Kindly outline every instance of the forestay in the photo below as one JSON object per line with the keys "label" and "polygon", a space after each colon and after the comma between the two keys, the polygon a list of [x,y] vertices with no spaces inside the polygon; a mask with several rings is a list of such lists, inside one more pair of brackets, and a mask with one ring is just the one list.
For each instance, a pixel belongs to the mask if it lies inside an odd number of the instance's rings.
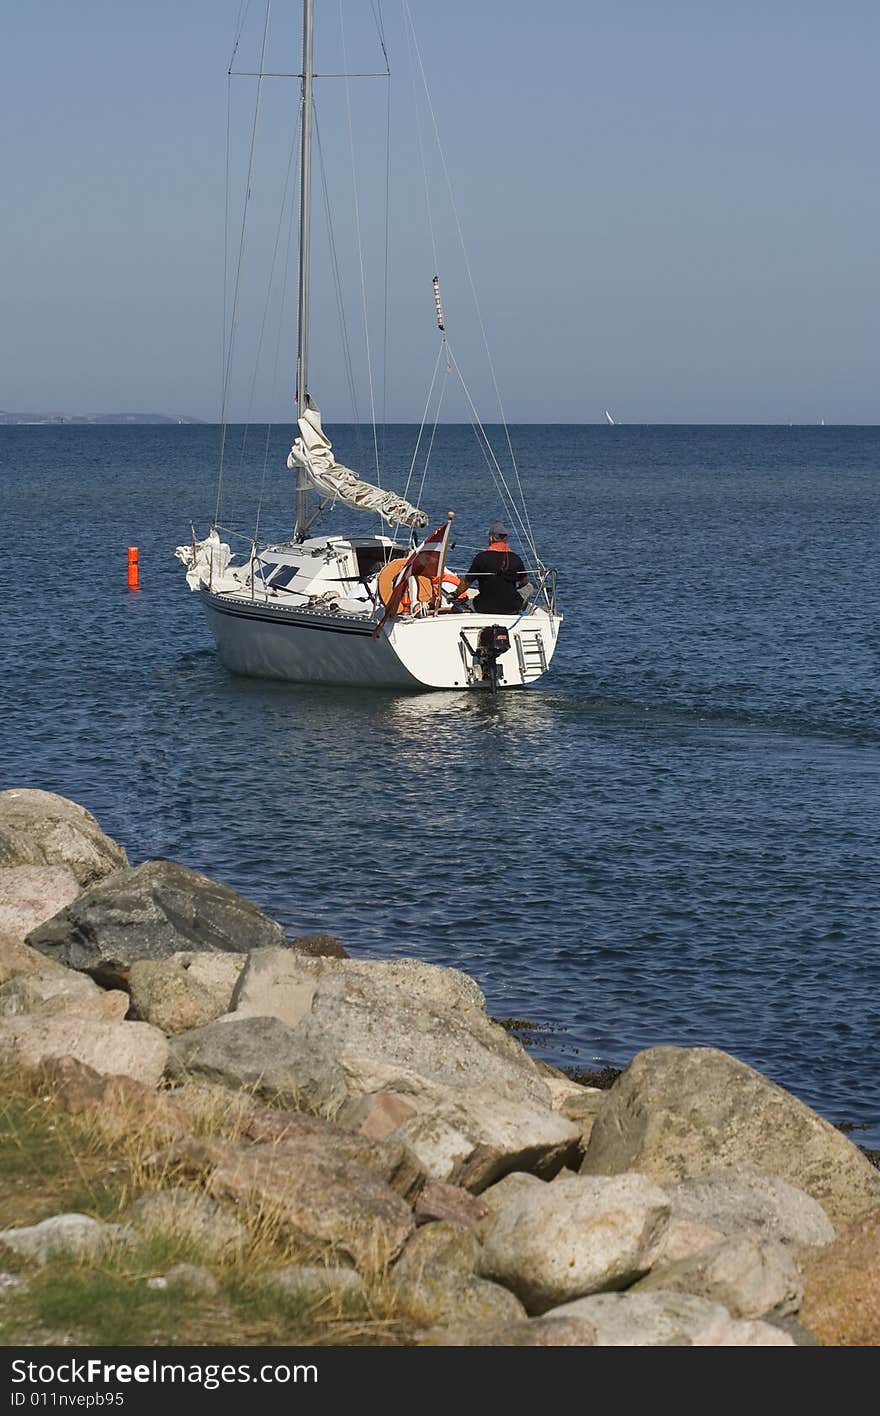
{"label": "forestay", "polygon": [[295,440],[287,460],[288,468],[303,467],[311,484],[320,492],[352,508],[374,512],[391,525],[404,525],[418,530],[428,525],[428,515],[402,497],[359,479],[356,473],[335,460],[329,438],[322,430],[320,411],[312,403],[298,420],[299,435]]}

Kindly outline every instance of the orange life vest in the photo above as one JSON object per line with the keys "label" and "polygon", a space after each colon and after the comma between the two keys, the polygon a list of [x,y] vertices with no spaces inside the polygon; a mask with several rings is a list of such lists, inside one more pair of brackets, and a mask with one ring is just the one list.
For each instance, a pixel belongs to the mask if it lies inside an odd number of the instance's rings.
{"label": "orange life vest", "polygon": [[[386,607],[394,590],[394,581],[407,562],[407,558],[401,558],[388,562],[380,571],[378,579],[378,596]],[[416,577],[418,603],[426,604],[438,597],[441,587],[437,576],[420,575]],[[442,589],[447,592],[454,591],[461,583],[460,577],[444,568],[442,579]],[[410,613],[412,607],[409,579],[398,604],[398,613]],[[447,609],[448,605],[444,604],[440,608]]]}

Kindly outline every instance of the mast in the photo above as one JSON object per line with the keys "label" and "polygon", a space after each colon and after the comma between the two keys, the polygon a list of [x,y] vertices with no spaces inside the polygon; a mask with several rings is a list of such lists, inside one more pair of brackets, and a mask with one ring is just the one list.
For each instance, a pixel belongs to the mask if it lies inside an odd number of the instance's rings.
{"label": "mast", "polygon": [[[308,407],[308,366],[311,174],[313,50],[313,0],[303,0],[303,34],[301,94],[300,234],[299,259],[298,334],[296,391],[297,419],[301,418]],[[298,466],[296,489],[294,537],[299,540],[305,535],[308,518],[308,480],[304,468]]]}

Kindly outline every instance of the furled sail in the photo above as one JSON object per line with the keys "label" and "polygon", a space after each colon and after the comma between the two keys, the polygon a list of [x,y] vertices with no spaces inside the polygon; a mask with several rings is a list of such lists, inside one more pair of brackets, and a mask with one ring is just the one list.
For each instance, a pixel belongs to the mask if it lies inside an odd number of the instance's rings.
{"label": "furled sail", "polygon": [[304,468],[311,483],[319,492],[355,509],[371,511],[381,516],[391,525],[403,525],[416,529],[424,528],[428,522],[427,515],[394,492],[387,491],[359,479],[353,471],[335,461],[330,441],[322,429],[320,411],[312,404],[298,421],[299,432],[287,460],[288,467],[292,469],[298,466]]}

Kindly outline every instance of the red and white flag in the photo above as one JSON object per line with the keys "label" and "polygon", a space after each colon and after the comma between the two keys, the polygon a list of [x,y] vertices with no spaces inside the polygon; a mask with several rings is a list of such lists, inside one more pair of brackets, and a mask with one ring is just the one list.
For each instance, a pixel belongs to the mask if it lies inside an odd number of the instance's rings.
{"label": "red and white flag", "polygon": [[384,614],[373,632],[372,638],[376,638],[384,625],[396,615],[407,590],[409,579],[426,576],[434,580],[439,577],[441,561],[445,558],[445,549],[452,521],[448,520],[434,531],[412,552],[394,580],[392,590],[386,605]]}

